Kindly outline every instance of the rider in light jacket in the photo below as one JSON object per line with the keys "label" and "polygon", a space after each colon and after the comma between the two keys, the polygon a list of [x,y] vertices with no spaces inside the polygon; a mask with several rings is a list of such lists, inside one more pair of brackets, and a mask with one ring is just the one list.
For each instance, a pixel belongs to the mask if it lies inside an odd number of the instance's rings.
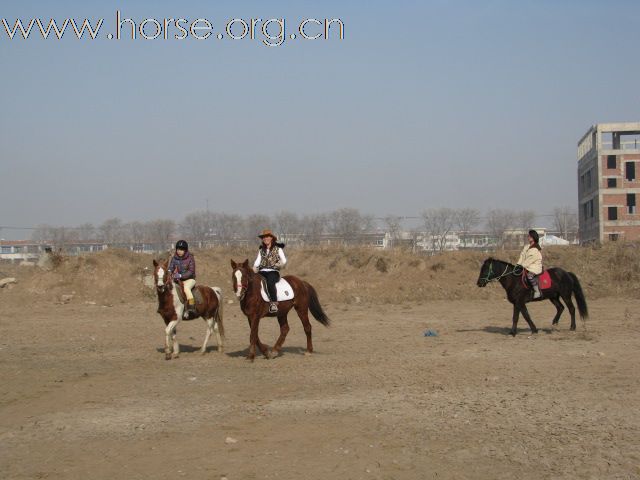
{"label": "rider in light jacket", "polygon": [[538,275],[542,273],[543,267],[541,249],[539,242],[539,234],[534,230],[530,230],[528,233],[528,244],[524,246],[519,258],[517,264],[522,266],[526,271],[527,277],[531,284],[534,290],[534,299],[540,298],[541,294],[538,282]]}
{"label": "rider in light jacket", "polygon": [[287,260],[284,251],[285,245],[277,242],[277,238],[270,229],[265,229],[258,237],[263,240],[259,248],[258,254],[253,266],[254,271],[266,278],[268,294],[270,300],[269,313],[277,313],[278,309],[277,294],[276,284],[280,279],[279,271],[286,266]]}

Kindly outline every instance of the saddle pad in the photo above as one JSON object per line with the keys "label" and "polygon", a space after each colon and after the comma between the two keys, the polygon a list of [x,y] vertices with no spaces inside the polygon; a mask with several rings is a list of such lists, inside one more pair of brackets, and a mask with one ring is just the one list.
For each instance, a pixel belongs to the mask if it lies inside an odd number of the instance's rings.
{"label": "saddle pad", "polygon": [[[290,300],[294,298],[294,293],[292,288],[290,284],[282,277],[276,284],[277,294],[277,301],[283,301]],[[262,280],[262,284],[261,293],[262,297],[265,302],[270,302],[268,295],[266,291],[266,282]]]}
{"label": "saddle pad", "polygon": [[[197,285],[192,289],[192,293],[197,306],[203,303],[203,299],[200,291],[197,287]],[[175,286],[180,300],[182,304],[187,304],[186,296],[183,290],[178,283]]]}
{"label": "saddle pad", "polygon": [[546,270],[541,274],[540,274],[538,278],[539,282],[539,286],[541,290],[547,289],[551,288],[552,284],[552,281],[550,276],[547,270]]}

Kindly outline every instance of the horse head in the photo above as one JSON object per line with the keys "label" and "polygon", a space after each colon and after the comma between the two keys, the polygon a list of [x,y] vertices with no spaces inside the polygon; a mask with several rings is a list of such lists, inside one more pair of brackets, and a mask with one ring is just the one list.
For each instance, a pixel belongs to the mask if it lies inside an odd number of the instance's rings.
{"label": "horse head", "polygon": [[484,262],[481,268],[479,276],[477,282],[477,287],[485,287],[494,277],[491,276],[495,274],[494,269],[494,259],[489,256]]}
{"label": "horse head", "polygon": [[231,266],[233,270],[232,277],[232,282],[235,294],[241,302],[243,300],[248,288],[251,271],[248,259],[245,259],[245,261],[241,263],[237,263],[233,260],[231,260]]}
{"label": "horse head", "polygon": [[509,268],[514,266],[506,262],[489,257],[483,262],[477,282],[477,287],[485,287],[490,282],[494,280],[498,280],[505,276],[514,272],[514,270],[508,272]]}
{"label": "horse head", "polygon": [[171,288],[171,276],[168,270],[168,261],[160,262],[153,260],[154,270],[154,283],[159,293],[164,293],[164,291]]}

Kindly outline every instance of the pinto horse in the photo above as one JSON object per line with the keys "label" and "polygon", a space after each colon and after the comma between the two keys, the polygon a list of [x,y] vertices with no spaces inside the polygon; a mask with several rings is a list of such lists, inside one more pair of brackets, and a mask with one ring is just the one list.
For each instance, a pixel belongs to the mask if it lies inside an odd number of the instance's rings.
{"label": "pinto horse", "polygon": [[[247,259],[242,264],[231,260],[232,272],[232,281],[235,293],[239,299],[242,312],[246,315],[250,326],[250,345],[247,359],[253,361],[256,354],[256,345],[267,359],[278,356],[287,335],[290,330],[287,319],[288,312],[294,307],[302,323],[307,339],[307,356],[313,352],[312,335],[312,329],[308,314],[310,310],[315,319],[327,328],[331,322],[320,305],[316,291],[310,284],[294,276],[290,275],[284,277],[292,287],[294,294],[294,299],[278,302],[278,313],[269,313],[269,304],[261,297],[262,277],[251,270]],[[272,350],[260,341],[258,334],[259,319],[266,316],[277,317],[280,327],[280,334]]]}
{"label": "pinto horse", "polygon": [[558,310],[552,322],[553,325],[557,325],[560,317],[565,308],[560,301],[560,297],[567,306],[571,315],[571,330],[576,330],[575,313],[575,308],[571,298],[573,293],[577,303],[579,312],[582,319],[588,318],[588,307],[579,280],[575,274],[559,268],[550,268],[546,270],[551,278],[552,284],[550,288],[541,290],[542,296],[534,300],[532,290],[523,285],[521,278],[523,271],[521,266],[498,260],[489,257],[482,265],[477,283],[477,287],[485,287],[489,282],[498,280],[506,292],[509,302],[513,304],[513,313],[511,335],[515,336],[517,332],[517,323],[521,312],[530,327],[532,333],[537,333],[538,330],[531,318],[525,304],[531,301],[550,300]]}
{"label": "pinto horse", "polygon": [[[165,323],[165,360],[179,357],[179,346],[176,328],[183,318],[184,306],[179,297],[177,290],[179,286],[174,284],[172,277],[168,269],[168,261],[158,262],[154,258],[154,282],[156,286],[159,304],[157,312],[161,315]],[[220,288],[197,285],[194,289],[198,290],[203,300],[202,304],[196,304],[196,316],[192,318],[201,317],[207,322],[207,329],[204,341],[200,350],[202,354],[206,353],[207,344],[211,335],[215,332],[219,353],[223,353],[224,345],[223,306],[222,301],[222,292]]]}

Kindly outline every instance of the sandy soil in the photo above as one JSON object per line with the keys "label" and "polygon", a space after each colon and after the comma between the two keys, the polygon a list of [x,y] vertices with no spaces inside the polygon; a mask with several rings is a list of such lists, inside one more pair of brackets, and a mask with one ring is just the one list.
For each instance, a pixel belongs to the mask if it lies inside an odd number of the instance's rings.
{"label": "sandy soil", "polygon": [[[567,312],[555,332],[549,328],[554,309],[550,304],[530,307],[541,333],[530,337],[523,321],[518,338],[508,336],[511,309],[505,301],[439,302],[401,306],[326,304],[334,325],[329,330],[314,322],[315,355],[303,356],[304,334],[296,316],[289,317],[292,328],[282,356],[272,361],[260,357],[252,364],[245,360],[249,329],[236,304],[226,306],[227,353],[196,353],[204,334],[204,323],[199,320],[180,326],[181,359],[166,362],[162,353],[163,327],[152,301],[112,306],[38,304],[25,312],[12,302],[0,311],[0,478],[103,479],[111,478],[286,479],[449,479],[640,478],[640,339],[638,331],[640,301],[601,298],[590,303],[591,318],[586,326],[578,321],[578,332],[569,332]],[[276,321],[265,320],[260,333],[263,340],[273,344],[277,335]],[[436,329],[439,337],[423,337],[426,328]]]}

